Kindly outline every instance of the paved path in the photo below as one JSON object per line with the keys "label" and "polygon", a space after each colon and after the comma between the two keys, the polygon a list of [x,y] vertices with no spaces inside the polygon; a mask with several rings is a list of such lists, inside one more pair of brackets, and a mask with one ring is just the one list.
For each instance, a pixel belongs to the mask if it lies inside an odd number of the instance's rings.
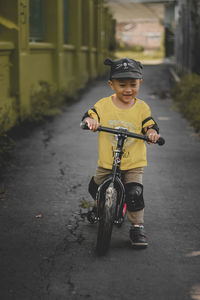
{"label": "paved path", "polygon": [[174,110],[169,95],[170,78],[167,65],[145,66],[145,79],[139,96],[146,100],[152,109],[153,115],[160,125],[162,136],[166,138],[166,145],[162,147],[154,145],[148,147],[148,156],[149,166],[145,171],[144,180],[146,205],[145,216],[145,227],[148,234],[149,246],[146,250],[139,251],[131,249],[128,240],[128,226],[126,222],[121,229],[114,229],[110,252],[106,257],[98,258],[93,251],[96,237],[96,226],[89,225],[84,218],[84,209],[80,209],[80,203],[85,199],[91,201],[87,191],[87,185],[96,168],[97,152],[97,134],[80,130],[79,123],[82,114],[101,97],[110,94],[110,90],[104,81],[96,81],[81,97],[80,101],[66,109],[64,113],[52,122],[34,130],[30,136],[25,136],[17,140],[14,156],[5,173],[0,187],[7,192],[1,195],[0,204],[0,253],[1,257],[0,268],[0,299],[5,300],[9,299],[20,300],[43,299],[58,300],[80,300],[84,299],[107,300],[113,299],[128,300],[177,300],[200,299],[200,223],[199,219],[200,207],[199,195],[200,191],[199,179],[200,167],[200,143],[198,138],[185,120]]}

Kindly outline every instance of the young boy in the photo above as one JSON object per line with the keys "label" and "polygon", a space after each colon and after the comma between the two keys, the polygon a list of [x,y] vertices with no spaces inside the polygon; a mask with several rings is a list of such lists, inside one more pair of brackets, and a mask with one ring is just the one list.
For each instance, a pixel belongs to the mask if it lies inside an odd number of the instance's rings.
{"label": "young boy", "polygon": [[[82,120],[88,123],[88,126],[91,131],[96,131],[99,125],[115,128],[116,127],[123,127],[132,132],[146,134],[153,144],[160,138],[158,126],[151,116],[151,112],[149,106],[142,100],[136,98],[142,81],[142,66],[140,62],[126,58],[117,60],[106,59],[103,64],[111,66],[110,75],[110,79],[108,83],[114,92],[110,97],[102,98],[84,115]],[[133,246],[142,247],[147,247],[148,243],[144,231],[144,210],[143,187],[142,182],[143,168],[147,165],[146,154],[146,146],[143,140],[128,138],[125,142],[123,156],[121,162],[121,168],[125,185],[127,209],[128,210],[127,217],[131,224],[130,233],[130,239]],[[95,176],[91,180],[89,184],[89,191],[94,200],[99,185],[108,177],[112,170],[113,154],[113,150],[116,146],[116,141],[114,135],[99,133],[99,154],[98,165]]]}

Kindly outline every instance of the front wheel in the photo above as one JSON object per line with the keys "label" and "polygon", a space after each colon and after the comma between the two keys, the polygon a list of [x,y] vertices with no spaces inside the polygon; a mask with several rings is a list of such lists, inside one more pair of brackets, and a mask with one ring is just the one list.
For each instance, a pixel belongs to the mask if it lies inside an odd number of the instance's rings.
{"label": "front wheel", "polygon": [[120,228],[124,222],[125,218],[126,218],[127,210],[127,205],[128,204],[124,203],[120,214],[121,217],[117,220],[115,221],[115,225],[116,224],[118,228]]}
{"label": "front wheel", "polygon": [[109,248],[110,243],[111,239],[113,225],[115,213],[115,207],[117,195],[117,193],[114,187],[113,186],[109,186],[106,190],[105,195],[105,199],[104,201],[100,201],[99,210],[99,219],[97,236],[96,251],[98,255],[105,255]]}

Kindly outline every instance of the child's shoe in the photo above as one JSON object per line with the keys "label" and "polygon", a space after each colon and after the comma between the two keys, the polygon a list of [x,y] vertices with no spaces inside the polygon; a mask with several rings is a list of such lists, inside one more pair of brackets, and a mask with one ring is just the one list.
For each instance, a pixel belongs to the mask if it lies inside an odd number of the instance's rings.
{"label": "child's shoe", "polygon": [[129,232],[130,236],[130,240],[133,247],[134,246],[140,248],[146,248],[148,245],[144,230],[144,226],[142,225],[132,225]]}
{"label": "child's shoe", "polygon": [[91,209],[93,210],[88,211],[87,215],[87,219],[89,222],[89,223],[93,224],[97,223],[97,207],[95,206]]}

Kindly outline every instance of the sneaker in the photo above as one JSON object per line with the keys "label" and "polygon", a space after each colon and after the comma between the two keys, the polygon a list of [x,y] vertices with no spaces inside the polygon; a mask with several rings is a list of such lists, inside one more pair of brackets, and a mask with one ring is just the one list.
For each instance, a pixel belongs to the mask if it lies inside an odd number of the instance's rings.
{"label": "sneaker", "polygon": [[148,245],[144,230],[144,226],[142,224],[141,226],[137,225],[132,225],[131,229],[130,227],[130,233],[129,231],[130,236],[130,240],[133,247],[134,246],[140,248],[144,248],[148,246]]}
{"label": "sneaker", "polygon": [[87,215],[87,219],[91,225],[92,224],[98,223],[97,222],[97,207],[95,206],[91,209],[93,210],[88,211]]}

